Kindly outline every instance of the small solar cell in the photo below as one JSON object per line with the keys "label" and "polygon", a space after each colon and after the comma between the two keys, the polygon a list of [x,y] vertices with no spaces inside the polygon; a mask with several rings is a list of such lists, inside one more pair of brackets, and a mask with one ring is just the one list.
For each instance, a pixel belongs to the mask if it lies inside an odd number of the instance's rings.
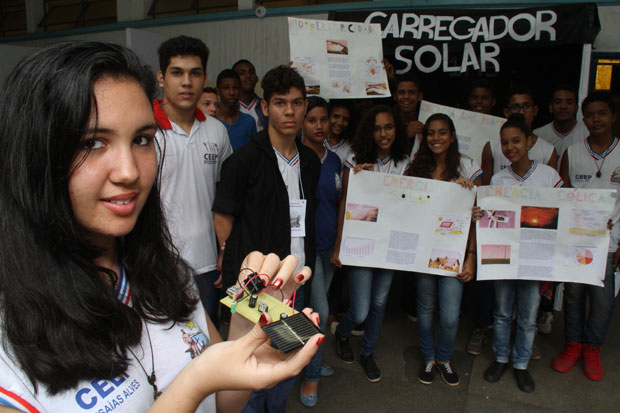
{"label": "small solar cell", "polygon": [[314,335],[318,333],[322,333],[320,329],[302,312],[296,314],[267,325],[262,328],[272,341],[274,346],[287,354],[303,346]]}

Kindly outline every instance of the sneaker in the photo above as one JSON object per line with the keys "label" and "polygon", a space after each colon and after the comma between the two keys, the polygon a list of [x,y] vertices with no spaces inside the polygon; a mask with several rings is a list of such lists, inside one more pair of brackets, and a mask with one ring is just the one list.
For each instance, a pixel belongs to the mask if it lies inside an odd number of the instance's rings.
{"label": "sneaker", "polygon": [[532,345],[531,360],[539,360],[542,358],[542,354],[540,350],[535,341],[534,341]]}
{"label": "sneaker", "polygon": [[437,368],[439,371],[443,379],[448,385],[453,386],[458,386],[460,383],[459,378],[456,372],[452,368],[449,361],[443,363],[436,363]]}
{"label": "sneaker", "polygon": [[551,334],[552,329],[552,325],[554,318],[553,312],[541,312],[538,318],[537,323],[537,328],[539,333],[546,334]]}
{"label": "sneaker", "polygon": [[483,345],[488,340],[487,333],[488,328],[478,328],[474,330],[468,342],[466,347],[466,351],[470,354],[474,355],[478,355],[481,353]]}
{"label": "sneaker", "polygon": [[340,359],[346,363],[354,363],[354,356],[348,339],[341,340],[340,338],[336,337],[337,354]]}
{"label": "sneaker", "polygon": [[358,337],[360,337],[364,335],[364,323],[363,323],[358,326],[357,326],[351,331],[351,335]]}
{"label": "sneaker", "polygon": [[525,369],[514,369],[514,375],[517,382],[517,385],[520,390],[527,393],[532,393],[535,389],[535,384],[532,377],[529,372]]}
{"label": "sneaker", "polygon": [[377,382],[381,380],[381,373],[375,362],[374,358],[374,354],[371,354],[367,356],[360,355],[360,360],[361,364],[367,379],[371,382]]}
{"label": "sneaker", "polygon": [[490,382],[496,382],[500,380],[507,367],[507,363],[502,363],[495,361],[493,361],[490,366],[486,369],[484,373],[484,377],[485,381]]}
{"label": "sneaker", "polygon": [[334,336],[336,331],[336,330],[339,324],[339,322],[337,321],[333,321],[335,322],[330,323],[329,327],[330,331]]}
{"label": "sneaker", "polygon": [[417,314],[418,313],[414,312],[405,311],[405,314],[408,319],[412,322],[417,323],[418,321]]}
{"label": "sneaker", "polygon": [[584,369],[584,373],[586,377],[592,380],[598,381],[602,380],[604,373],[604,369],[602,364],[600,360],[600,355],[601,347],[599,346],[589,345],[587,344],[583,346]]}
{"label": "sneaker", "polygon": [[563,352],[554,359],[552,363],[552,368],[557,371],[562,373],[570,371],[576,362],[581,358],[582,354],[582,344],[580,343],[570,341],[566,340],[565,345]]}
{"label": "sneaker", "polygon": [[434,372],[435,366],[435,362],[433,361],[428,361],[430,362],[425,362],[425,363],[420,370],[420,372],[418,378],[419,382],[423,384],[431,384],[434,379],[435,374]]}

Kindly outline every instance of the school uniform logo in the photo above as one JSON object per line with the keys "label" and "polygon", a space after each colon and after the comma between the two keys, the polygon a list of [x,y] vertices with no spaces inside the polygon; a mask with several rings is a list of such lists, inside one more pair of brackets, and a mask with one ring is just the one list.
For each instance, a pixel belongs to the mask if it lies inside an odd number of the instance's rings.
{"label": "school uniform logo", "polygon": [[219,154],[218,148],[216,143],[208,142],[203,142],[204,148],[205,146],[205,151],[202,157],[203,157],[203,164],[209,164],[211,165],[216,163],[218,158]]}
{"label": "school uniform logo", "polygon": [[185,352],[190,354],[191,358],[193,359],[202,353],[209,345],[209,340],[199,328],[191,320],[185,323],[186,329],[181,329],[182,339],[184,343],[189,346]]}
{"label": "school uniform logo", "polygon": [[573,182],[576,183],[587,183],[592,177],[592,175],[588,174],[576,174],[573,178]]}
{"label": "school uniform logo", "polygon": [[610,178],[610,182],[616,184],[620,184],[620,167],[618,167],[613,170],[613,171]]}

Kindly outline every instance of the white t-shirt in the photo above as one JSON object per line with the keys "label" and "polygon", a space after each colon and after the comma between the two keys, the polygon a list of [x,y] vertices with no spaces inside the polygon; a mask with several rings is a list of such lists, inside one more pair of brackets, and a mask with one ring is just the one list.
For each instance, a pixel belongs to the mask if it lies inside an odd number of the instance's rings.
{"label": "white t-shirt", "polygon": [[515,186],[536,187],[559,188],[563,186],[563,181],[557,171],[547,165],[539,163],[538,161],[532,161],[532,164],[529,170],[522,176],[518,175],[510,166],[492,176],[490,185],[495,186]]}
{"label": "white t-shirt", "polygon": [[558,156],[558,160],[560,160],[563,154],[568,147],[574,143],[583,140],[589,136],[589,132],[583,123],[578,121],[573,129],[566,135],[559,133],[553,126],[553,121],[541,127],[534,130],[534,134],[544,139],[555,147]]}
{"label": "white t-shirt", "polygon": [[260,107],[260,101],[261,99],[256,95],[253,100],[247,105],[239,99],[239,108],[241,112],[250,115],[255,120],[257,132],[263,131],[264,127],[257,113],[256,110],[262,110]]}
{"label": "white t-shirt", "polygon": [[[146,375],[132,354],[128,352],[129,365],[125,373],[117,377],[82,381],[74,388],[54,396],[49,395],[44,385],[39,385],[37,394],[29,380],[14,359],[12,353],[6,354],[4,346],[0,346],[0,405],[27,412],[50,412],[127,413],[144,412],[154,403],[154,390],[148,382]],[[155,366],[156,382],[159,391],[164,391],[186,365],[209,346],[210,342],[204,309],[198,304],[189,322],[177,323],[171,328],[170,323],[156,324],[148,321],[144,321],[141,342],[131,349],[149,375],[152,371],[152,362]],[[121,300],[130,305],[131,301],[129,287],[121,270],[117,291]],[[216,412],[215,394],[210,394],[199,406],[196,412]],[[154,358],[152,358],[146,327],[150,335]],[[4,333],[0,330],[0,340]]]}
{"label": "white t-shirt", "polygon": [[[547,164],[554,150],[554,146],[545,140],[539,137],[533,147],[528,152],[528,156],[530,160],[535,160],[543,164]],[[505,157],[501,149],[501,142],[499,138],[497,138],[490,141],[490,145],[493,159],[493,175],[510,166],[511,162]]]}
{"label": "white t-shirt", "polygon": [[[578,188],[585,188],[612,189],[616,190],[617,194],[614,211],[611,216],[614,225],[612,230],[609,248],[608,252],[614,252],[618,247],[618,243],[620,232],[620,147],[618,138],[614,138],[610,146],[600,155],[593,152],[590,147],[587,138],[580,142],[576,142],[567,149],[569,166],[569,175],[572,186]],[[600,167],[600,177],[596,177],[598,172]]]}
{"label": "white t-shirt", "polygon": [[218,251],[211,208],[215,197],[215,190],[223,162],[232,152],[225,126],[216,119],[197,111],[195,120],[189,135],[179,126],[169,120],[157,102],[153,106],[157,121],[163,131],[158,131],[156,137],[162,150],[165,148],[160,192],[165,214],[174,244],[182,256],[198,274],[216,269]]}
{"label": "white t-shirt", "polygon": [[[300,164],[299,151],[290,161],[274,148],[278,164],[278,167],[286,187],[289,199],[289,201],[295,200],[306,199],[306,195],[299,192],[302,187],[300,172]],[[291,254],[297,258],[298,262],[295,274],[305,265],[304,237],[291,237],[291,245],[290,243]],[[305,214],[309,213],[306,209]]]}
{"label": "white t-shirt", "polygon": [[462,154],[461,153],[460,166],[460,172],[463,177],[473,182],[479,177],[481,176],[483,172],[480,166],[477,162],[470,158]]}
{"label": "white t-shirt", "polygon": [[[377,158],[374,164],[373,170],[376,172],[399,175],[403,175],[408,168],[410,164],[410,159],[408,155],[405,155],[405,158],[401,160],[397,163],[392,159],[391,155],[389,155],[383,159]],[[353,159],[354,155],[352,152],[344,162],[345,166],[351,169],[357,164]]]}
{"label": "white t-shirt", "polygon": [[351,156],[353,152],[352,153],[351,143],[343,139],[334,145],[330,145],[327,139],[325,139],[324,144],[325,148],[337,154],[341,161],[342,166],[341,173],[344,169],[345,165],[345,161]]}

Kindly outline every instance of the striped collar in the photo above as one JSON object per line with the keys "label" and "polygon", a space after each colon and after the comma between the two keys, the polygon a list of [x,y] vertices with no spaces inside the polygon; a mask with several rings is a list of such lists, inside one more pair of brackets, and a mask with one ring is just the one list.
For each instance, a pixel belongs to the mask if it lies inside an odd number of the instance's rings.
{"label": "striped collar", "polygon": [[118,298],[121,302],[127,306],[131,306],[132,304],[131,293],[128,280],[124,272],[124,269],[122,265],[119,265],[119,273],[116,288],[115,290]]}
{"label": "striped collar", "polygon": [[614,150],[617,145],[619,141],[617,137],[614,137],[614,139],[610,145],[603,153],[599,154],[595,153],[591,148],[589,144],[588,138],[584,139],[584,141],[586,148],[589,153],[595,160],[599,160],[603,159],[610,153]]}
{"label": "striped collar", "polygon": [[537,160],[533,160],[531,166],[527,172],[522,176],[518,175],[512,168],[510,165],[507,169],[511,176],[516,180],[520,182],[522,182],[526,181],[536,168],[538,164]]}
{"label": "striped collar", "polygon": [[323,164],[327,158],[329,150],[328,152],[327,148],[324,152],[324,153],[320,159],[321,164]]}
{"label": "striped collar", "polygon": [[[163,99],[156,99],[153,103],[153,110],[155,118],[157,123],[162,129],[167,130],[172,129],[172,124],[162,107]],[[206,120],[206,116],[201,110],[196,107],[195,110],[195,120],[202,121]]]}
{"label": "striped collar", "polygon": [[345,139],[342,139],[338,142],[332,146],[332,144],[331,146],[326,138],[324,141],[324,146],[328,149],[333,151],[339,148],[344,145],[345,141]]}
{"label": "striped collar", "polygon": [[292,159],[288,159],[283,155],[277,151],[274,146],[274,148],[273,149],[277,156],[282,160],[289,166],[291,167],[296,166],[299,162],[299,151],[294,155]]}
{"label": "striped collar", "polygon": [[567,137],[568,136],[574,131],[577,126],[578,122],[577,121],[571,130],[564,134],[560,132],[554,127],[553,123],[551,124],[553,132],[560,138],[562,139]]}
{"label": "striped collar", "polygon": [[391,155],[392,154],[388,154],[384,159],[381,159],[377,157],[377,163],[378,163],[384,166],[390,162],[392,160]]}
{"label": "striped collar", "polygon": [[246,104],[240,100],[238,101],[239,105],[239,106],[248,111],[252,110],[259,100],[258,96],[255,95],[252,101],[248,104]]}

